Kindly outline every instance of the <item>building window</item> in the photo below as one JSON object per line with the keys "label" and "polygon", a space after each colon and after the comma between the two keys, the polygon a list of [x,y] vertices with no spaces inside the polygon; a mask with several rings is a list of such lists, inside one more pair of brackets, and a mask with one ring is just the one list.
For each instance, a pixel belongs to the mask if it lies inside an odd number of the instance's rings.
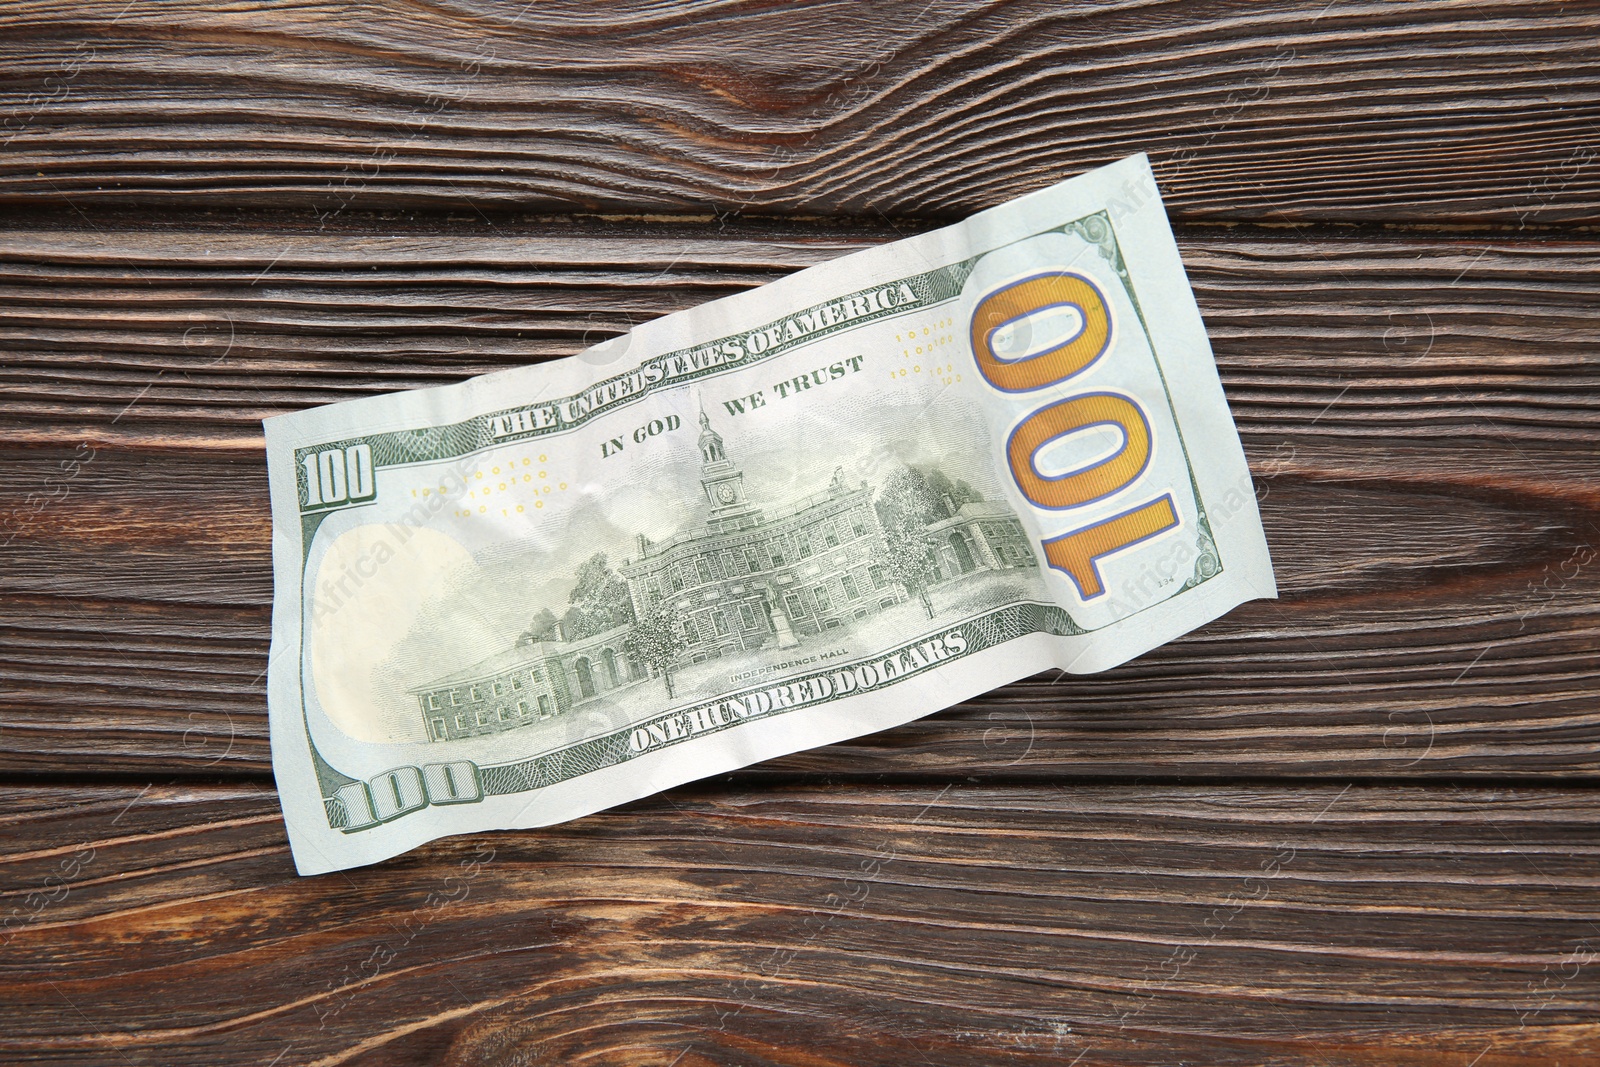
{"label": "building window", "polygon": [[459,713],[456,718],[458,731],[464,732],[470,729],[470,725],[466,713]]}
{"label": "building window", "polygon": [[860,513],[856,513],[852,519],[854,536],[858,537],[865,536],[866,530],[864,521]]}
{"label": "building window", "polygon": [[826,543],[828,547],[837,547],[840,543],[836,528],[831,522],[824,526],[824,535]]}
{"label": "building window", "polygon": [[717,635],[721,636],[729,634],[729,626],[724,612],[720,611],[715,611],[710,615]]}
{"label": "building window", "polygon": [[761,566],[759,558],[755,548],[746,546],[745,551],[746,562],[749,572],[755,573],[761,570]]}
{"label": "building window", "polygon": [[858,599],[860,594],[853,576],[849,574],[844,574],[841,579],[842,587],[847,598],[852,599]]}
{"label": "building window", "polygon": [[521,674],[511,676],[511,682],[513,690],[520,690],[524,685]]}
{"label": "building window", "polygon": [[699,638],[692,621],[685,618],[682,622],[682,629],[683,635],[687,643],[693,644],[698,642]]}
{"label": "building window", "polygon": [[538,705],[541,718],[546,718],[550,716],[551,712],[551,706],[550,697],[545,694],[539,694],[538,699]]}
{"label": "building window", "polygon": [[785,597],[785,602],[790,618],[799,618],[804,617],[806,613],[801,599],[797,593],[788,593]]}
{"label": "building window", "polygon": [[800,559],[809,558],[812,554],[812,546],[808,538],[800,538],[798,547]]}
{"label": "building window", "polygon": [[830,608],[830,601],[828,593],[824,586],[816,586],[813,592],[814,599],[819,613],[826,613]]}
{"label": "building window", "polygon": [[439,710],[440,708],[439,701],[437,693],[430,693],[427,697],[428,705],[430,710]]}
{"label": "building window", "polygon": [[769,547],[769,553],[773,567],[781,567],[785,562],[785,558],[783,553],[781,544],[778,542],[773,542]]}
{"label": "building window", "polygon": [[526,717],[529,713],[529,707],[526,700],[519,700],[517,703],[517,709],[519,716]]}
{"label": "building window", "polygon": [[536,669],[530,669],[529,673],[531,681],[535,684],[537,684],[541,681],[540,672]]}
{"label": "building window", "polygon": [[483,698],[480,690],[478,686],[472,686],[470,692],[472,702],[481,702]]}
{"label": "building window", "polygon": [[869,568],[869,575],[875,589],[882,589],[887,583],[886,571],[884,565],[874,565]]}
{"label": "building window", "polygon": [[742,627],[747,630],[756,628],[757,623],[751,602],[740,603],[739,609]]}
{"label": "building window", "polygon": [[702,556],[698,556],[695,560],[696,571],[700,581],[704,583],[712,580],[712,574],[706,557]]}
{"label": "building window", "polygon": [[499,717],[501,721],[510,721],[512,709],[509,705],[501,705],[499,709]]}
{"label": "building window", "polygon": [[488,724],[487,715],[487,711],[484,709],[479,709],[476,713],[476,720],[478,725],[482,726]]}
{"label": "building window", "polygon": [[683,582],[680,574],[675,568],[669,572],[669,579],[672,590],[675,592],[681,591],[683,587]]}
{"label": "building window", "polygon": [[646,584],[647,594],[650,602],[654,603],[660,600],[661,596],[661,591],[660,586],[653,578]]}
{"label": "building window", "polygon": [[503,686],[501,681],[497,680],[493,684],[493,691],[496,696],[502,695],[504,691]]}

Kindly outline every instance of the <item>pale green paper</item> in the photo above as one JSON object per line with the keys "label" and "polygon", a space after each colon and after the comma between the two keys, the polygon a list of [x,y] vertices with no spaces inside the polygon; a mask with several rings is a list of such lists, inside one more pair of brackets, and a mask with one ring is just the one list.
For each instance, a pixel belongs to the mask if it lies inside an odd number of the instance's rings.
{"label": "pale green paper", "polygon": [[[1091,672],[1111,667],[1276,589],[1247,469],[1191,292],[1145,158],[1138,155],[934,232],[811,268],[768,286],[654,321],[569,359],[429,389],[338,404],[267,421],[276,585],[269,699],[274,766],[298,870],[309,875],[378,861],[445,834],[553,824],[752,762],[898,725],[1038,671]],[[978,374],[968,336],[975,303],[1016,279],[1051,270],[1080,274],[1103,296],[1114,326],[1104,355],[1068,383],[1027,394],[1002,394]],[[1008,472],[1005,440],[1039,404],[1087,391],[1130,398],[1147,417],[1153,446],[1142,474],[1109,498],[1058,511],[1031,505]],[[1042,556],[1041,542],[1170,495],[1178,525],[1097,561],[1104,591],[1090,597]],[[1043,447],[1035,459],[1046,476],[1085,468],[1122,447],[1117,431],[1088,429]],[[1068,306],[993,335],[1019,357],[1073,335],[1083,316]]]}

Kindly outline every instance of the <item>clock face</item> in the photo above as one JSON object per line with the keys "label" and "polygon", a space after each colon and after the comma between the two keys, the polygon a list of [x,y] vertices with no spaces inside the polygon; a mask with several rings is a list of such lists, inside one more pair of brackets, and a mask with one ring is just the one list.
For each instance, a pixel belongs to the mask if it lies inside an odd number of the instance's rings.
{"label": "clock face", "polygon": [[725,504],[734,502],[736,495],[734,487],[730,484],[725,483],[718,487],[717,494],[719,499]]}

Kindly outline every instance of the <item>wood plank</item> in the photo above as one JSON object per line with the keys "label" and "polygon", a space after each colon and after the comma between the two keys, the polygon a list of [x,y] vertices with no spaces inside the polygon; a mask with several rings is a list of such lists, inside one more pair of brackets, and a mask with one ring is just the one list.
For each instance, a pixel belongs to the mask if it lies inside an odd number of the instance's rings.
{"label": "wood plank", "polygon": [[752,287],[891,237],[888,227],[856,227],[835,236],[780,224],[741,226],[726,234],[706,224],[508,223],[440,228],[437,219],[405,222],[369,216],[328,233],[282,218],[225,215],[205,226],[154,230],[140,214],[107,229],[52,218],[52,226],[0,230],[0,351],[8,355],[0,372],[0,433],[10,440],[90,439],[182,449],[217,447],[259,452],[261,417],[398,388],[446,384],[472,375],[571,354],[648,319]]}
{"label": "wood plank", "polygon": [[[1095,678],[1031,680],[889,734],[775,761],[752,775],[1512,775],[1595,775],[1600,604],[1600,489],[1593,242],[1361,236],[1302,239],[1248,232],[1188,234],[1182,243],[1253,468],[1285,599],[1247,607],[1174,645]],[[367,220],[328,240],[285,225],[222,219],[162,232],[68,230],[48,221],[0,234],[0,381],[0,536],[7,564],[0,578],[0,766],[17,771],[265,775],[268,764],[263,680],[270,620],[269,520],[256,419],[265,414],[409,384],[433,384],[578,348],[584,335],[750,285],[886,235],[749,222],[718,238],[702,226],[540,222],[455,237],[400,220],[385,238]],[[195,492],[208,501],[206,526],[193,524]]]}
{"label": "wood plank", "polygon": [[[156,447],[259,449],[261,417],[400,388],[443,384],[475,374],[574,353],[637,322],[751,287],[893,235],[884,227],[806,235],[798,227],[758,223],[727,227],[593,223],[502,225],[440,236],[428,226],[369,218],[332,237],[297,224],[224,219],[206,227],[107,229],[49,227],[0,229],[0,435],[10,441],[108,441]],[[1311,233],[1237,229],[1180,232],[1180,244],[1241,429],[1278,444],[1313,437],[1384,437],[1396,442],[1482,439],[1588,447],[1598,419],[1595,302],[1600,296],[1597,241]]]}
{"label": "wood plank", "polygon": [[1177,216],[1188,219],[1447,220],[1468,225],[1592,222],[1600,205],[1595,122],[1600,113],[1600,14],[1590,6],[1540,2],[1364,4],[1313,0],[1085,3],[894,0],[863,11],[849,0],[792,5],[704,0],[667,7],[642,0],[596,7],[580,0],[335,4],[129,0],[112,19],[62,0],[16,0],[0,12],[0,107],[7,153],[0,163],[0,198],[10,202],[286,205],[325,217],[360,207],[623,209],[930,215],[964,214],[1136,150],[1150,150]]}
{"label": "wood plank", "polygon": [[9,1008],[0,1048],[13,1064],[408,1063],[495,1065],[572,1062],[713,1064],[1008,1063],[1435,1065],[1587,1062],[1600,1054],[1596,935],[1600,806],[1593,791],[1319,786],[1299,789],[1113,786],[995,789],[991,787],[685,789],[549,831],[488,834],[437,843],[378,867],[304,880],[293,876],[272,791],[258,787],[8,789],[1,818],[0,901],[6,912],[0,997]]}

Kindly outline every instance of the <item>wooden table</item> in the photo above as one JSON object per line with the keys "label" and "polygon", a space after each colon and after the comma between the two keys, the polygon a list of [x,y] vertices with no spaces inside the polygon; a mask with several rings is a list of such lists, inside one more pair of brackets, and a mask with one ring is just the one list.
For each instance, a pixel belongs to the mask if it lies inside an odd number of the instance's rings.
{"label": "wooden table", "polygon": [[[11,0],[0,17],[0,775],[0,1061],[9,1064],[1067,1064],[1574,1065],[1600,1061],[1600,239],[1600,5],[1586,3],[718,2]],[[896,731],[794,756],[549,830],[449,839],[376,867],[305,880],[293,874],[270,774],[264,695],[271,585],[262,416],[562,356],[634,324],[992,204],[1139,149],[1152,155],[1254,473],[1284,599],[1247,605],[1189,637],[1097,677],[1031,679]]]}

